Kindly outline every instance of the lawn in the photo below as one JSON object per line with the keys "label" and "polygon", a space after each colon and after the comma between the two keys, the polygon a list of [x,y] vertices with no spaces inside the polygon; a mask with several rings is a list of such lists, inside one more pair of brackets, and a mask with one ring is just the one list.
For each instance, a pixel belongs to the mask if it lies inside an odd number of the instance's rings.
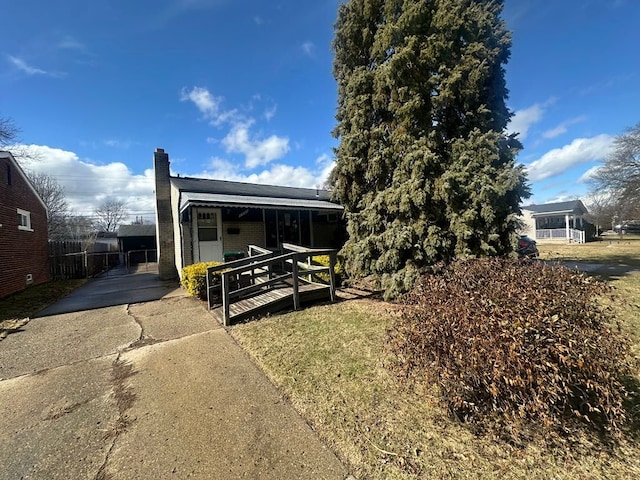
{"label": "lawn", "polygon": [[54,281],[39,285],[33,286],[4,298],[0,299],[0,339],[20,327],[23,323],[23,319],[33,316],[44,308],[62,298],[86,282],[86,279],[78,279],[74,280],[68,280]]}
{"label": "lawn", "polygon": [[[592,478],[640,478],[640,447],[635,439],[624,439],[618,447],[611,449],[589,438],[574,438],[571,444],[550,446],[539,442],[517,447],[474,434],[464,425],[452,420],[441,406],[434,391],[412,392],[402,388],[384,366],[390,360],[385,346],[386,332],[398,311],[395,305],[372,299],[358,299],[320,306],[234,326],[229,330],[321,437],[348,466],[358,479],[463,478],[555,478],[559,479]],[[640,266],[640,241],[609,247],[607,243],[545,247],[540,247],[544,258],[581,260],[615,265]],[[622,298],[636,303],[620,307],[626,329],[632,330],[637,352],[638,336],[638,296],[640,285],[640,273],[625,269],[626,273],[609,277]]]}

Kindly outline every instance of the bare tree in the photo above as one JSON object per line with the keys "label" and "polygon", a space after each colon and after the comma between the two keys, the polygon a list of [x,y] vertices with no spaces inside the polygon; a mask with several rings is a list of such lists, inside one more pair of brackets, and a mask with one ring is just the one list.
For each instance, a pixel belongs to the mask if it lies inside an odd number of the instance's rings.
{"label": "bare tree", "polygon": [[68,225],[70,214],[64,188],[51,176],[45,173],[39,172],[27,171],[27,176],[47,207],[48,213],[48,236],[50,240],[61,240],[69,237],[69,225]]}
{"label": "bare tree", "polygon": [[27,146],[20,143],[19,135],[20,131],[15,124],[12,119],[5,117],[0,117],[0,150],[9,150],[15,159],[19,161],[24,168],[24,162],[39,160],[39,155]]}
{"label": "bare tree", "polygon": [[640,214],[640,122],[614,140],[613,149],[602,167],[598,169],[593,178],[594,191],[604,192],[614,198],[619,210],[618,217],[625,220]]}
{"label": "bare tree", "polygon": [[0,149],[4,148],[15,143],[17,139],[19,133],[19,129],[15,126],[14,122],[10,118],[0,117]]}
{"label": "bare tree", "polygon": [[607,192],[594,190],[585,201],[589,211],[587,218],[588,221],[596,226],[597,233],[599,233],[606,230],[613,229],[614,223],[614,219],[617,215],[620,208],[616,201],[616,198]]}
{"label": "bare tree", "polygon": [[86,244],[92,244],[96,235],[93,226],[93,222],[90,217],[72,213],[68,216],[67,225],[68,239],[81,242],[85,244],[82,248],[86,248]]}
{"label": "bare tree", "polygon": [[109,199],[103,203],[94,211],[96,218],[94,221],[94,228],[101,231],[112,232],[116,231],[121,222],[127,219],[129,215],[128,210],[125,203],[121,200]]}

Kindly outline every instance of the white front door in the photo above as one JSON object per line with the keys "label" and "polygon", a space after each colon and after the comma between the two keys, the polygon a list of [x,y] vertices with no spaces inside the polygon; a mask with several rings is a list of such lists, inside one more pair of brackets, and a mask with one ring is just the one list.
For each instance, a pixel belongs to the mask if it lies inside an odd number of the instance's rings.
{"label": "white front door", "polygon": [[208,208],[199,207],[201,208],[194,208],[193,215],[193,226],[194,230],[193,234],[194,246],[194,259],[196,262],[223,261],[222,223],[220,209]]}

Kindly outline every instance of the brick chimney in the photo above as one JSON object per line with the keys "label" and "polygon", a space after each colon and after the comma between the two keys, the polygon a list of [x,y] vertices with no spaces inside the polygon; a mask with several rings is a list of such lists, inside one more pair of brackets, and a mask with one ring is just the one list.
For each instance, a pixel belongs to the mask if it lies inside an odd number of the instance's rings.
{"label": "brick chimney", "polygon": [[155,188],[156,224],[157,249],[159,277],[163,280],[172,280],[178,278],[175,262],[174,223],[171,207],[171,190],[170,181],[169,158],[168,154],[161,148],[157,148],[154,154]]}

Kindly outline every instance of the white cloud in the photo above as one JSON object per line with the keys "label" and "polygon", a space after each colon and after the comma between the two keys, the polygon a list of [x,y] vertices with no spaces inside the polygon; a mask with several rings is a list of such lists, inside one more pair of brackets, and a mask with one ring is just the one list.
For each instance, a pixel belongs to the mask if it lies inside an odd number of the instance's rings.
{"label": "white cloud", "polygon": [[548,152],[541,157],[526,166],[528,177],[531,182],[535,182],[549,178],[560,174],[572,167],[579,164],[588,162],[604,160],[610,150],[613,139],[610,135],[602,134],[591,138],[582,138],[574,139],[571,143],[560,148],[554,149]]}
{"label": "white cloud", "polygon": [[582,122],[586,120],[586,116],[581,116],[568,120],[560,124],[554,128],[546,131],[542,133],[542,137],[547,139],[551,139],[561,135],[568,131],[568,127],[574,124]]}
{"label": "white cloud", "polygon": [[235,163],[214,156],[210,161],[210,168],[205,171],[194,176],[199,177],[271,185],[288,186],[306,188],[314,188],[325,185],[334,163],[328,154],[324,154],[315,161],[317,169],[310,169],[300,166],[295,167],[281,164],[274,164],[268,169],[253,173],[243,173]]}
{"label": "white cloud", "polygon": [[58,48],[63,49],[85,51],[86,49],[85,45],[81,43],[81,42],[70,36],[67,36],[61,40],[58,44]]}
{"label": "white cloud", "polygon": [[321,169],[319,178],[321,186],[326,184],[332,171],[336,164],[335,160],[331,158],[328,154],[324,154],[316,159],[316,163]]}
{"label": "white cloud", "polygon": [[12,64],[19,70],[29,75],[50,75],[50,73],[44,70],[32,66],[22,59],[11,55],[7,55],[7,57]]}
{"label": "white cloud", "polygon": [[528,108],[516,111],[509,123],[507,127],[507,133],[519,133],[519,139],[524,140],[527,136],[529,130],[533,124],[538,123],[542,118],[544,109],[540,104],[536,104]]}
{"label": "white cloud", "polygon": [[152,168],[145,170],[144,174],[133,174],[124,163],[116,162],[100,165],[79,158],[76,153],[52,147],[41,145],[20,145],[36,159],[35,160],[22,162],[23,168],[40,173],[46,173],[55,179],[65,190],[66,198],[70,207],[75,213],[84,215],[91,216],[96,208],[107,198],[113,198],[125,201],[132,216],[142,216],[149,221],[154,221],[154,176]]}
{"label": "white cloud", "polygon": [[[220,126],[224,124],[230,125],[230,130],[219,142],[227,153],[236,153],[243,154],[245,158],[244,165],[248,168],[253,168],[267,164],[284,156],[290,151],[289,138],[271,134],[268,138],[263,138],[250,131],[256,120],[236,110],[225,111],[221,108],[222,98],[214,96],[206,88],[194,87],[190,90],[183,88],[181,94],[181,101],[192,101],[196,106],[210,122],[213,126]],[[274,103],[271,108],[264,111],[264,119],[269,120],[275,115],[277,107]],[[219,140],[210,136],[206,141],[211,144],[217,144]],[[261,101],[261,96],[257,93],[251,100]],[[244,109],[250,111],[254,108],[252,103]]]}
{"label": "white cloud", "polygon": [[580,178],[577,181],[577,183],[589,183],[597,172],[602,167],[601,165],[597,165],[597,166],[592,167],[582,174]]}
{"label": "white cloud", "polygon": [[238,124],[232,127],[231,131],[223,138],[222,143],[228,153],[241,153],[245,155],[245,167],[252,168],[266,164],[282,157],[290,150],[288,138],[272,135],[265,139],[259,140],[252,137],[249,131],[252,122],[248,122],[243,124]]}
{"label": "white cloud", "polygon": [[277,111],[277,105],[273,104],[272,107],[268,108],[264,111],[264,118],[268,121],[270,121],[275,115]]}
{"label": "white cloud", "polygon": [[314,43],[310,41],[305,41],[301,46],[301,48],[304,54],[310,57],[314,55],[316,47]]}
{"label": "white cloud", "polygon": [[112,139],[108,139],[103,141],[104,145],[112,148],[123,149],[129,149],[133,143],[129,140],[124,140]]}
{"label": "white cloud", "polygon": [[259,16],[255,16],[253,20],[256,25],[263,25],[265,23],[263,18],[262,18]]}
{"label": "white cloud", "polygon": [[223,101],[223,97],[217,97],[212,95],[206,88],[200,87],[193,87],[190,91],[185,88],[181,90],[180,101],[190,101],[196,105],[204,117],[210,121],[213,126],[218,126],[226,122],[232,121],[236,118],[237,114],[236,110],[225,111],[220,108]]}

